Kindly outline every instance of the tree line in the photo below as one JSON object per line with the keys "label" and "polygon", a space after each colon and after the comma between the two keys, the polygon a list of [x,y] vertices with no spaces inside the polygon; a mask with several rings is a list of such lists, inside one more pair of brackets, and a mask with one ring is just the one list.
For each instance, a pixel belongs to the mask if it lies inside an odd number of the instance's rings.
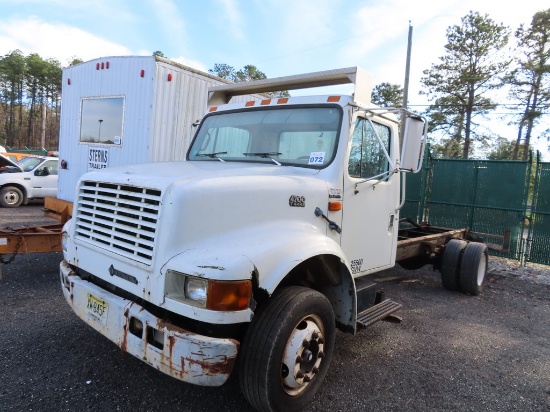
{"label": "tree line", "polygon": [[57,148],[58,144],[61,89],[61,78],[62,70],[61,65],[56,59],[44,59],[35,53],[25,56],[18,49],[0,58],[0,145],[11,147],[46,147]]}
{"label": "tree line", "polygon": [[[437,156],[455,158],[468,158],[474,154],[474,146],[485,148],[489,158],[504,159],[527,159],[533,139],[533,130],[548,114],[550,107],[550,9],[534,14],[530,25],[518,27],[513,34],[510,28],[494,21],[487,15],[472,12],[461,18],[461,23],[448,28],[446,33],[447,41],[439,61],[423,72],[421,93],[431,102],[424,113],[429,120],[429,135],[432,142],[432,152]],[[0,58],[0,145],[54,148],[58,146],[62,66],[57,60],[42,58],[36,54],[24,55],[17,49]],[[247,65],[240,69],[219,62],[208,72],[235,82],[263,79],[268,77],[255,66]],[[511,142],[483,127],[480,121],[490,114],[494,115],[497,108],[513,112],[513,116],[502,116],[501,122],[508,121],[508,126],[517,128],[517,138]],[[373,103],[382,106],[402,107],[404,90],[400,85],[382,83],[375,86],[373,93]],[[540,137],[550,138],[550,130],[546,130]],[[289,96],[288,92],[282,91],[273,96]],[[154,55],[164,56],[162,52],[156,51]],[[70,64],[82,62],[75,58]],[[497,91],[501,97],[495,98]]]}
{"label": "tree line", "polygon": [[[497,24],[487,15],[482,16],[476,12],[471,12],[461,19],[461,25],[456,25],[448,28],[444,55],[440,57],[439,61],[423,72],[421,94],[425,94],[431,103],[425,112],[429,120],[429,133],[432,143],[432,152],[437,156],[451,158],[469,158],[473,153],[473,142],[488,150],[487,157],[491,159],[518,159],[527,160],[532,142],[534,129],[548,114],[550,107],[550,9],[535,14],[529,26],[522,25],[514,32],[515,46],[510,46],[511,29],[501,24]],[[517,128],[517,138],[511,142],[481,127],[479,120],[497,109],[502,109],[515,113],[508,122],[508,126]],[[382,106],[402,105],[403,90],[400,86],[384,83],[376,86],[373,95],[373,102]],[[495,100],[496,92],[506,92],[506,97]],[[550,129],[546,129],[540,137],[550,139]],[[501,115],[501,122],[506,121],[510,116]]]}

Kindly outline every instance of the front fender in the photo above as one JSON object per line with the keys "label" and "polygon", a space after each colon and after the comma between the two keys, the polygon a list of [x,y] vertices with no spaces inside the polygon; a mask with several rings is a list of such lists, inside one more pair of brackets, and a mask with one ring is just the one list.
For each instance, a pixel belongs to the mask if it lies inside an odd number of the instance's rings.
{"label": "front fender", "polygon": [[355,328],[356,308],[356,291],[349,264],[339,244],[329,237],[318,227],[301,222],[287,222],[283,224],[274,222],[240,229],[202,242],[193,249],[185,251],[170,261],[170,266],[176,266],[183,272],[201,277],[225,280],[251,279],[259,291],[267,296],[271,295],[292,270],[308,260],[320,257],[332,256],[339,261],[336,275],[339,279],[339,283],[325,288],[323,291],[333,303],[337,321],[347,327]]}

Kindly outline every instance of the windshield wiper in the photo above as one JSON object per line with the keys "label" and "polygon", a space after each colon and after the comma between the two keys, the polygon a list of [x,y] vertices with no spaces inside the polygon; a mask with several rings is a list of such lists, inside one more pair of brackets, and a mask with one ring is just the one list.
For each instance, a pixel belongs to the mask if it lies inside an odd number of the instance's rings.
{"label": "windshield wiper", "polygon": [[263,158],[267,158],[274,162],[277,165],[281,166],[281,163],[271,157],[271,156],[275,156],[283,154],[280,152],[254,152],[252,153],[243,153],[244,156],[258,156]]}
{"label": "windshield wiper", "polygon": [[214,158],[222,162],[224,162],[226,161],[217,156],[223,154],[227,154],[227,151],[222,151],[224,152],[205,153],[197,153],[196,156],[201,157],[205,157]]}

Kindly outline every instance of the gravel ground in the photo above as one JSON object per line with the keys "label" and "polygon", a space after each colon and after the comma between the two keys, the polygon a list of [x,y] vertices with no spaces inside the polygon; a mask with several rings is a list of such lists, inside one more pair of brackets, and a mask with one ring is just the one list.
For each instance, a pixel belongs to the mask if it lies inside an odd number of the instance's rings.
{"label": "gravel ground", "polygon": [[[501,259],[490,259],[490,270],[483,294],[477,297],[448,292],[441,287],[438,275],[428,266],[415,272],[396,268],[374,275],[389,297],[404,305],[398,314],[404,319],[400,324],[381,322],[361,331],[355,336],[339,333],[330,371],[321,390],[307,411],[550,411],[550,268],[542,266],[519,267],[517,262]],[[87,326],[74,315],[62,297],[58,277],[58,264],[62,257],[60,253],[23,254],[4,268],[4,277],[0,284],[0,411],[246,411],[250,410],[234,379],[218,389],[188,385],[168,377],[128,355]],[[52,221],[41,217],[40,205],[31,205],[14,210],[0,209],[0,227]]]}

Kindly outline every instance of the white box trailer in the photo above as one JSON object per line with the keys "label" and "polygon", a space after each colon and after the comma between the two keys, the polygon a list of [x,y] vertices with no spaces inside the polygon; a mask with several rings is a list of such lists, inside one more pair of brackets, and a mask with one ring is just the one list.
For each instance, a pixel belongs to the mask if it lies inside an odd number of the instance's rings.
{"label": "white box trailer", "polygon": [[[62,103],[59,145],[60,170],[57,198],[72,203],[78,179],[85,173],[95,169],[136,163],[184,160],[187,148],[194,132],[193,123],[202,118],[207,109],[208,87],[231,82],[158,56],[118,56],[99,58],[63,69],[62,86]],[[236,96],[233,102],[251,100],[251,96]]]}

